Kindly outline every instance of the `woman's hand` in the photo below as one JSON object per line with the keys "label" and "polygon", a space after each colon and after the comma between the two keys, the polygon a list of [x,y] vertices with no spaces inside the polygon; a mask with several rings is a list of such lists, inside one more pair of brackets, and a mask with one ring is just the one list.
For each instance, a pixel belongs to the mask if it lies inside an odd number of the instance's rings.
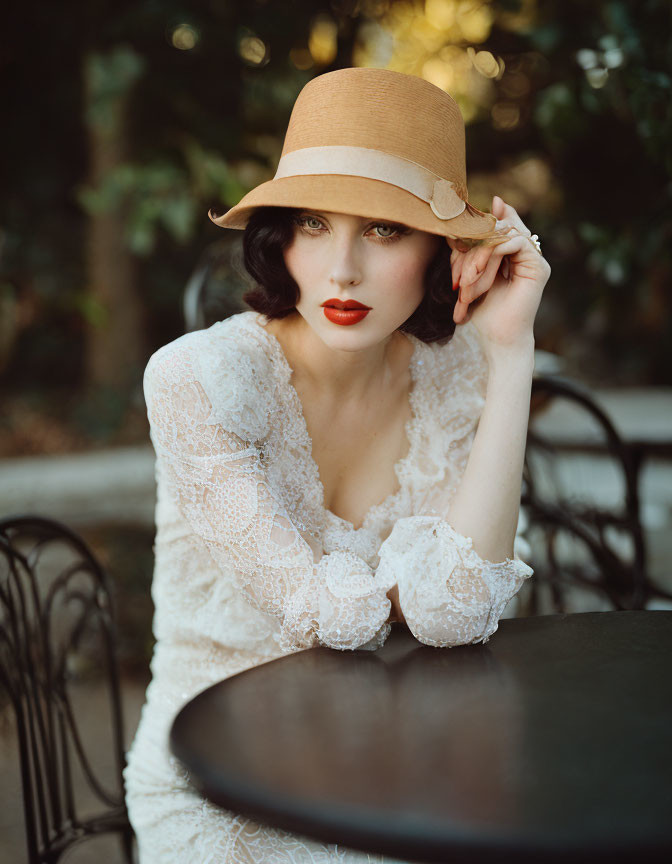
{"label": "woman's hand", "polygon": [[537,250],[529,238],[531,233],[512,206],[507,204],[497,196],[493,196],[492,212],[503,227],[516,228],[517,232],[511,231],[511,238],[495,246],[481,245],[469,248],[459,240],[446,239],[452,250],[451,261],[454,286],[459,286],[459,297],[454,310],[454,321],[459,325],[471,320],[476,328],[482,346],[488,358],[498,351],[534,344],[533,325],[544,287],[551,273],[550,265]]}

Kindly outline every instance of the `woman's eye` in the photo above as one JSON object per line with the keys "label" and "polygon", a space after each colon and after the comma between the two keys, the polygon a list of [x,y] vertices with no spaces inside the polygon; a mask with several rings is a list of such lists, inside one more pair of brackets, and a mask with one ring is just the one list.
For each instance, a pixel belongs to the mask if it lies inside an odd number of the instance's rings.
{"label": "woman's eye", "polygon": [[[322,227],[322,224],[318,218],[310,215],[301,215],[296,218],[296,222],[300,227],[309,229],[310,230],[317,230]],[[313,223],[315,224],[308,224]]]}
{"label": "woman's eye", "polygon": [[[376,231],[375,236],[378,241],[382,243],[392,243],[401,240],[402,236],[409,233],[408,229],[386,223],[378,223],[373,226]],[[378,232],[378,229],[382,229],[385,233],[382,234]]]}

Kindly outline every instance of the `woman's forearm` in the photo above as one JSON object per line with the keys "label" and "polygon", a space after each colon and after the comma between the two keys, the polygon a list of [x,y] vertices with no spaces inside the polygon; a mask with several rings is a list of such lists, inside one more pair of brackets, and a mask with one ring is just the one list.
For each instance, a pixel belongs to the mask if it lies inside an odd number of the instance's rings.
{"label": "woman's forearm", "polygon": [[534,361],[534,339],[529,343],[490,357],[486,399],[463,477],[445,517],[454,530],[473,539],[473,549],[484,559],[496,562],[513,557],[513,546],[518,520]]}

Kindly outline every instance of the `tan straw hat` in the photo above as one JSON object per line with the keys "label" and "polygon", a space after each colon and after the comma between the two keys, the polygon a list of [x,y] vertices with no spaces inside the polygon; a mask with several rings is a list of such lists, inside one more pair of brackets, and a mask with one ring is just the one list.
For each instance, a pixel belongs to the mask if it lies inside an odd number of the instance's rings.
{"label": "tan straw hat", "polygon": [[262,206],[306,208],[399,222],[420,230],[449,237],[485,240],[503,237],[501,231],[495,231],[496,216],[474,208],[468,201],[465,154],[465,128],[459,106],[449,94],[420,77],[380,68],[352,67],[321,74],[308,82],[298,95],[291,114],[278,167],[274,178],[255,187],[222,216],[210,211],[211,221],[224,228],[244,229],[253,210]]}

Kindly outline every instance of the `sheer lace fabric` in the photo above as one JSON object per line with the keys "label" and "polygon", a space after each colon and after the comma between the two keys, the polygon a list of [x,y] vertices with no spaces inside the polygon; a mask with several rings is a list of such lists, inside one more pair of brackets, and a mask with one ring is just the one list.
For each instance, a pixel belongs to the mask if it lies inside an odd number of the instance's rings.
{"label": "sheer lace fabric", "polygon": [[412,633],[425,644],[444,647],[489,640],[508,602],[533,571],[518,555],[527,551],[523,536],[517,536],[513,559],[492,563],[477,556],[470,538],[459,534],[442,518],[463,474],[484,400],[488,369],[471,324],[461,325],[449,343],[427,345],[413,336],[411,416],[406,428],[410,452],[394,466],[400,489],[368,511],[360,528],[328,511],[299,398],[290,380],[293,373],[276,338],[263,327],[264,317],[250,310],[175,340],[152,355],[143,377],[158,483],[153,599],[155,603],[153,677],[126,769],[128,809],[139,841],[142,862],[274,862],[387,860],[270,829],[199,800],[167,750],[167,733],[176,711],[202,688],[248,667],[318,644],[341,650],[376,650],[390,634],[388,590],[398,583],[400,604]]}

